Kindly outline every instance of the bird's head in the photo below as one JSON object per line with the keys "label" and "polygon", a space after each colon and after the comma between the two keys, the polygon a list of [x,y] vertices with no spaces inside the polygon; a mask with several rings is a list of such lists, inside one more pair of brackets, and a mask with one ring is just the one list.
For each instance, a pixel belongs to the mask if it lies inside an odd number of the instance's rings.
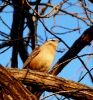
{"label": "bird's head", "polygon": [[60,40],[53,38],[54,39],[50,39],[44,43],[46,44],[44,45],[50,46],[57,47],[57,46],[60,41]]}

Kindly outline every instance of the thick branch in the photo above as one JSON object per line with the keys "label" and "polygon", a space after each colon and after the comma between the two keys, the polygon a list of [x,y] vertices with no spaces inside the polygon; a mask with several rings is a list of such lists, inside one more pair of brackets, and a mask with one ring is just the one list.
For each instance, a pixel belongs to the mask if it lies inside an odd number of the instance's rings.
{"label": "thick branch", "polygon": [[[59,94],[64,95],[64,96],[73,98],[78,99],[76,98],[80,99],[84,99],[84,100],[86,99],[91,100],[89,99],[93,100],[90,98],[93,98],[93,88],[91,88],[85,85],[83,85],[77,82],[72,82],[74,81],[67,80],[63,78],[59,78],[55,76],[45,73],[36,72],[29,70],[28,74],[26,69],[19,70],[17,69],[6,69],[8,70],[13,74],[15,78],[20,80],[24,80],[24,82],[29,83],[31,85],[37,85],[43,88],[41,89],[44,90],[52,92],[59,92]],[[26,74],[27,74],[26,78],[25,76]],[[23,78],[25,77],[25,79]]]}
{"label": "thick branch", "polygon": [[71,61],[67,61],[66,63],[66,60],[70,59],[76,56],[83,48],[89,44],[90,44],[90,43],[93,39],[93,35],[92,37],[93,33],[93,26],[92,26],[85,31],[84,32],[79,39],[77,39],[68,52],[63,56],[62,55],[62,59],[61,57],[58,62],[57,62],[55,66],[51,72],[51,73],[56,75],[61,72],[61,70]]}
{"label": "thick branch", "polygon": [[7,68],[5,68],[0,65],[0,83],[3,89],[5,95],[3,96],[6,97],[8,98],[10,95],[12,99],[13,97],[13,100],[37,100],[35,96],[28,91],[21,82],[15,79],[6,69]]}
{"label": "thick branch", "polygon": [[[17,39],[23,38],[23,31],[24,27],[25,13],[24,0],[12,0],[12,1],[14,5],[13,4],[14,9],[13,16],[13,21],[10,36],[11,34],[11,38],[12,40]],[[25,50],[25,46],[23,42],[23,41],[18,42],[20,41],[16,41],[13,46],[12,59],[12,65],[11,63],[12,67],[14,67],[18,66],[18,61],[17,56],[18,58],[18,51],[23,61],[24,62],[25,62],[27,55],[27,51]]]}

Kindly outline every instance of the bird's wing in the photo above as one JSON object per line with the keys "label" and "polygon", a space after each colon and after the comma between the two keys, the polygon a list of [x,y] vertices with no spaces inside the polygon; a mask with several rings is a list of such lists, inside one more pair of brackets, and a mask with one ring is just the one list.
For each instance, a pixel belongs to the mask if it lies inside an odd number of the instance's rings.
{"label": "bird's wing", "polygon": [[32,60],[39,54],[40,50],[39,48],[41,47],[36,47],[31,53],[25,62],[23,66],[23,68],[28,68],[26,67],[30,64],[31,60]]}

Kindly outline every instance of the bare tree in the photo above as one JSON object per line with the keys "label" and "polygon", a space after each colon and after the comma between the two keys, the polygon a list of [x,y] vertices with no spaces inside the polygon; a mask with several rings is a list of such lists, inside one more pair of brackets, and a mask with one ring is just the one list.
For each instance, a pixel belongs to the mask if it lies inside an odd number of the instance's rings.
{"label": "bare tree", "polygon": [[[92,49],[93,31],[93,10],[92,12],[93,6],[93,1],[91,0],[77,0],[73,1],[67,0],[56,0],[58,1],[52,0],[17,0],[1,0],[0,3],[0,54],[4,57],[7,64],[6,63],[2,61],[2,57],[0,57],[0,63],[2,63],[2,65],[0,65],[0,100],[36,100],[40,99],[43,100],[51,96],[59,100],[70,98],[75,99],[93,100],[93,88],[86,85],[79,83],[83,80],[86,79],[87,75],[89,75],[91,85],[92,83],[93,85],[93,77],[92,73],[93,67],[93,63],[88,65],[87,66],[87,62],[91,58],[92,60],[93,52],[87,52],[82,54],[78,54],[87,46],[91,47]],[[60,40],[61,42],[57,50],[57,55],[60,55],[60,57],[57,56],[56,62],[50,70],[50,71],[46,73],[38,72],[26,69],[22,69],[20,65],[19,57],[20,57],[23,65],[27,58],[28,58],[29,52],[33,51],[36,47],[42,44],[43,42],[48,40],[50,38],[56,38]],[[68,67],[68,65],[72,60],[76,64],[74,67],[78,69],[78,65],[77,64],[78,63],[80,62],[83,67],[81,68],[82,70],[79,69],[79,74],[75,73],[78,77],[78,78],[77,82],[65,79],[65,75],[63,79],[62,77],[63,69]],[[44,91],[53,92],[47,96],[48,93],[43,97],[42,93],[46,92]],[[68,41],[72,41],[73,39],[73,44],[69,46],[69,45]],[[87,60],[87,61],[83,59],[81,58],[86,56]],[[60,78],[58,74],[62,73]],[[72,72],[68,71],[67,74],[71,73]],[[7,54],[9,55],[8,60],[7,58]],[[74,69],[71,65],[70,66],[74,71]],[[74,60],[77,59],[77,63]],[[70,70],[69,67],[68,70]]]}

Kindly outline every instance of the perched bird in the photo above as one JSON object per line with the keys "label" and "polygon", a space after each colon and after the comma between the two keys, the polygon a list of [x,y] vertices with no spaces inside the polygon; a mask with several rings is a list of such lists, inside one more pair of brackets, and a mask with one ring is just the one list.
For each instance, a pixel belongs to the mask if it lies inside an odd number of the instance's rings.
{"label": "perched bird", "polygon": [[23,68],[29,68],[29,69],[43,72],[48,72],[53,62],[55,56],[56,50],[57,44],[58,46],[59,40],[57,39],[50,39],[47,41],[39,47],[35,48],[29,56],[25,62],[23,66]]}

